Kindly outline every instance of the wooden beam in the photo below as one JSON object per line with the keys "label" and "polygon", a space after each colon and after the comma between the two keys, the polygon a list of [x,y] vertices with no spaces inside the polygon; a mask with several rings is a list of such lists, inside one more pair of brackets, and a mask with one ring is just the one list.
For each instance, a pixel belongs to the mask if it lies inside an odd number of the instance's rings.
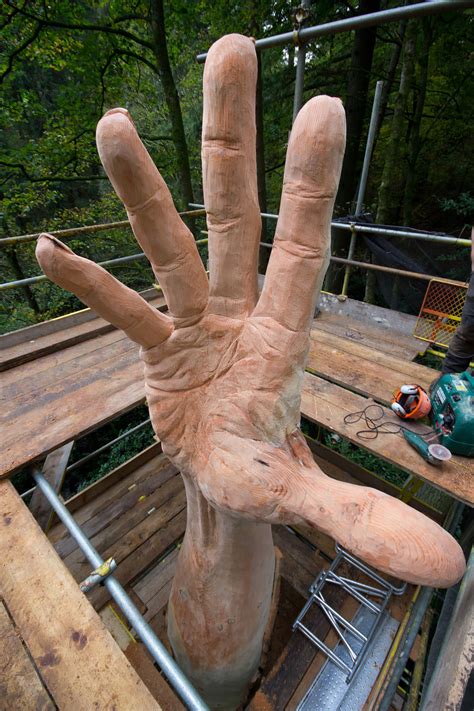
{"label": "wooden beam", "polygon": [[0,591],[49,692],[60,709],[85,709],[102,708],[154,710],[160,707],[124,656],[103,624],[57,555],[10,482],[4,480],[0,485]]}
{"label": "wooden beam", "polygon": [[[61,490],[64,479],[69,458],[74,442],[71,441],[48,455],[44,464],[42,472],[46,480],[58,495]],[[48,532],[53,520],[54,513],[50,504],[38,486],[33,493],[29,506],[30,511],[43,531]]]}
{"label": "wooden beam", "polygon": [[5,710],[36,709],[43,711],[54,711],[56,707],[46,691],[36,670],[23,645],[17,629],[9,616],[4,604],[0,601],[0,657],[1,663],[0,686],[0,707]]}
{"label": "wooden beam", "polygon": [[441,709],[449,709],[453,711],[472,709],[474,702],[474,686],[473,682],[474,668],[474,550],[473,548],[466,573],[461,583],[455,606],[433,674],[430,680],[424,682],[429,684],[423,697],[423,711],[437,711]]}

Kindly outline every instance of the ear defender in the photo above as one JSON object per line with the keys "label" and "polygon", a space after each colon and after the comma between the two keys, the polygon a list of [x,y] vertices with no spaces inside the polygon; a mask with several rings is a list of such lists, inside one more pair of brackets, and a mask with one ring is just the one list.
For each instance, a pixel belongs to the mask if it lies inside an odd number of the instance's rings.
{"label": "ear defender", "polygon": [[428,415],[431,410],[431,404],[429,396],[421,386],[412,384],[402,385],[394,394],[391,405],[391,409],[402,419],[420,419]]}
{"label": "ear defender", "polygon": [[407,414],[403,407],[397,402],[392,402],[391,407],[392,411],[396,413],[399,417],[404,418],[406,418]]}

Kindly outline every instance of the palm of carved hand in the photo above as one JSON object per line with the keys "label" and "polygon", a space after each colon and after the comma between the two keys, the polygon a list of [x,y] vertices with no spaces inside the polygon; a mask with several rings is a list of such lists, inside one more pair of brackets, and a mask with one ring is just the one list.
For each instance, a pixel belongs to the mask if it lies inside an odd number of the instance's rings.
{"label": "palm of carved hand", "polygon": [[[215,43],[207,58],[204,78],[203,181],[209,236],[209,284],[192,236],[177,214],[168,189],[143,146],[126,111],[119,109],[106,113],[96,132],[100,157],[116,191],[125,204],[136,237],[149,258],[166,298],[170,315],[161,314],[97,266],[77,256],[52,237],[40,237],[37,254],[44,271],[139,343],[145,368],[146,391],[153,424],[165,451],[214,506],[238,515],[269,522],[301,522],[318,527],[379,568],[413,581],[442,584],[458,578],[464,564],[458,545],[435,524],[399,502],[376,491],[341,483],[325,477],[315,463],[298,429],[301,386],[315,296],[324,273],[329,247],[330,220],[344,151],[345,115],[338,99],[314,98],[300,111],[290,136],[278,227],[262,293],[258,299],[257,265],[260,230],[255,158],[255,107],[256,57],[252,41],[233,34]],[[398,544],[411,542],[404,556]]]}

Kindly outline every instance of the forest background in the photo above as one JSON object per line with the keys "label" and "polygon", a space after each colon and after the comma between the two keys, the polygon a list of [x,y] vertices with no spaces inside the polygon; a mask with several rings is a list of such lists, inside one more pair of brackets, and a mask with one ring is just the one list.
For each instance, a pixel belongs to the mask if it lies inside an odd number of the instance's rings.
{"label": "forest background", "polygon": [[[3,0],[0,11],[0,237],[124,220],[126,216],[100,165],[95,144],[95,127],[102,114],[114,105],[128,108],[150,153],[170,187],[179,210],[202,200],[200,145],[202,102],[202,67],[195,58],[223,34],[237,32],[259,38],[294,29],[296,5],[286,0],[190,0]],[[468,237],[474,209],[472,146],[474,108],[472,11],[455,12],[320,38],[307,46],[304,100],[323,92],[344,100],[348,126],[348,141],[335,215],[344,216],[353,212],[376,81],[384,80],[381,109],[364,207],[369,220]],[[292,117],[297,48],[274,48],[260,53],[257,95],[257,155],[259,198],[263,212],[278,212],[286,148]],[[2,292],[0,303],[0,333],[18,329],[83,307],[75,297],[47,281]],[[393,241],[415,270],[466,280],[470,269],[469,250],[398,239]],[[137,253],[137,246],[129,228],[73,238],[67,243],[81,255],[100,261]],[[312,1],[307,24],[318,24],[406,4],[402,0]],[[353,272],[348,295],[414,312],[414,303],[403,298],[414,282],[394,283],[389,300],[381,282],[367,279],[366,272]],[[0,283],[20,279],[41,273],[34,257],[34,242],[0,249]],[[143,406],[76,443],[73,460],[106,442],[148,416]],[[111,452],[96,460],[88,476],[93,479],[153,441],[149,426],[114,447]],[[154,279],[146,260],[114,266],[113,274],[135,289],[149,288]],[[334,236],[333,252],[347,256],[348,233]],[[332,270],[327,285],[338,293],[341,268]],[[88,482],[82,473],[68,481],[69,492]],[[373,259],[360,238],[355,258]],[[264,225],[264,240],[272,241],[274,222]],[[193,224],[197,238],[205,227],[203,218]]]}
{"label": "forest background", "polygon": [[[223,34],[237,32],[260,38],[293,29],[295,5],[284,0],[215,0],[137,0],[88,1],[54,0],[5,0],[1,9],[0,190],[0,237],[121,220],[126,216],[101,167],[95,145],[95,127],[102,114],[113,106],[125,106],[130,112],[145,143],[168,184],[180,209],[202,200],[200,146],[202,99],[202,68],[195,56]],[[376,222],[467,236],[474,206],[471,151],[474,115],[472,13],[459,11],[320,38],[309,45],[306,62],[304,100],[323,92],[343,98],[348,124],[348,143],[336,209],[337,215],[350,215],[357,188],[376,80],[385,80],[381,111],[364,208]],[[261,53],[257,111],[259,195],[262,211],[277,213],[291,116],[295,75],[295,47],[271,49]],[[47,282],[2,293],[0,332],[13,330],[81,307],[77,299]],[[413,268],[466,280],[469,268],[468,250],[395,242],[416,263]],[[129,229],[76,238],[68,243],[74,250],[97,261],[135,253],[137,249]],[[307,24],[317,24],[401,5],[400,0],[347,0],[343,2],[312,1]],[[0,282],[39,274],[32,243],[0,250]],[[133,288],[146,288],[153,281],[149,267],[142,260],[115,267],[113,272]],[[385,303],[379,289],[368,291],[364,272],[351,278],[350,295]],[[334,240],[334,253],[347,254],[348,232]],[[332,270],[330,288],[337,290],[340,271]],[[264,240],[271,241],[274,223],[266,224]],[[410,310],[400,297],[389,305]],[[368,258],[367,250],[359,239],[359,257]],[[205,227],[203,220],[195,225],[196,234]]]}

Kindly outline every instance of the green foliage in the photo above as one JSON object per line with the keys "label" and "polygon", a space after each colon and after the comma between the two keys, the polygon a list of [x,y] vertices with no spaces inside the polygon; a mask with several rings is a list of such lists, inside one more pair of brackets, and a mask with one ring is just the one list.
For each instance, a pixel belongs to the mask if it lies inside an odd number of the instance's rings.
{"label": "green foliage", "polygon": [[469,192],[463,192],[456,198],[440,198],[440,204],[444,212],[453,212],[457,215],[470,219],[471,224],[474,217],[474,196]]}
{"label": "green foliage", "polygon": [[384,461],[367,451],[338,436],[334,437],[331,433],[325,432],[323,436],[323,443],[346,458],[350,460],[398,487],[402,487],[407,479],[408,475],[399,468]]}

